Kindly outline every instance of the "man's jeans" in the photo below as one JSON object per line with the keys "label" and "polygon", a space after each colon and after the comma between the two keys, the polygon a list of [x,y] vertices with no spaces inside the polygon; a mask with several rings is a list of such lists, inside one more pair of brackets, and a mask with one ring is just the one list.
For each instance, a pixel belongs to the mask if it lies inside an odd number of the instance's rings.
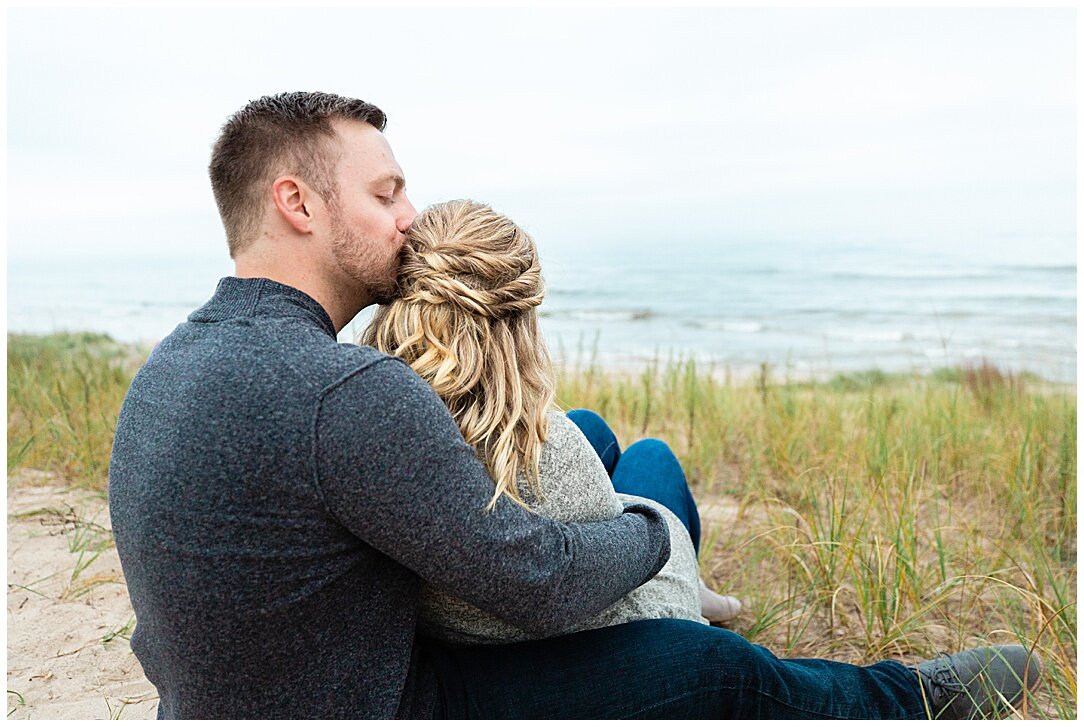
{"label": "man's jeans", "polygon": [[[421,638],[422,662],[434,671],[439,685],[438,718],[476,718],[595,719],[602,718],[820,718],[897,719],[926,717],[917,679],[908,667],[890,660],[865,667],[814,659],[783,660],[729,630],[684,620],[666,619],[635,622],[540,640],[497,646],[456,646]],[[598,452],[618,491],[647,497],[667,506],[688,526],[695,545],[699,540],[699,520],[680,465],[668,446],[656,439],[636,443],[622,454],[613,433],[599,415],[581,410],[569,414]]]}

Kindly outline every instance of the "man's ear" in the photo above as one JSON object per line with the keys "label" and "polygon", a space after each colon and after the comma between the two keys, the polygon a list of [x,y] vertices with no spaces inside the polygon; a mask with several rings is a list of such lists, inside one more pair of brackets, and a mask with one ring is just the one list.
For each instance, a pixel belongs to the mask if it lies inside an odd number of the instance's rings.
{"label": "man's ear", "polygon": [[311,201],[311,192],[303,183],[290,176],[283,176],[275,180],[272,185],[272,195],[277,210],[284,220],[300,233],[310,233],[313,216],[307,206]]}

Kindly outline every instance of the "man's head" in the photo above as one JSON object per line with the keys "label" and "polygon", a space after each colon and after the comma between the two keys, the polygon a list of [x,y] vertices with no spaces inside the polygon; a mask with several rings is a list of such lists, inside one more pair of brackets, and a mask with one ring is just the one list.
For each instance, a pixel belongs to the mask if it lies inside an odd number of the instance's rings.
{"label": "man's head", "polygon": [[213,190],[227,236],[231,256],[235,256],[258,235],[267,205],[269,187],[280,174],[291,174],[305,180],[314,191],[331,201],[338,193],[334,171],[337,155],[334,120],[353,120],[369,124],[381,132],[386,124],[386,116],[378,107],[360,100],[319,92],[291,92],[262,97],[253,101],[232,115],[225,124],[214,146],[209,170]]}
{"label": "man's head", "polygon": [[294,92],[267,96],[251,102],[228,119],[214,147],[209,172],[228,240],[231,255],[240,266],[242,258],[259,258],[262,268],[301,265],[331,287],[330,296],[355,299],[362,305],[389,300],[393,296],[398,255],[404,232],[416,213],[405,195],[403,174],[382,134],[387,119],[380,109],[363,101],[325,93]]}

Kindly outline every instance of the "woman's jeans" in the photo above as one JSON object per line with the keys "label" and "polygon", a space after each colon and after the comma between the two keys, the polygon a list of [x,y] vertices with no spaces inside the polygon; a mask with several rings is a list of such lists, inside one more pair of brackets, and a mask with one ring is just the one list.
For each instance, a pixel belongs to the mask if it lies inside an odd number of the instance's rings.
{"label": "woman's jeans", "polygon": [[[635,622],[540,640],[497,646],[456,646],[419,638],[420,666],[440,684],[436,717],[505,719],[702,718],[818,719],[823,718],[894,719],[926,717],[916,675],[899,662],[885,661],[866,667],[815,659],[781,659],[728,630],[685,620],[667,619]],[[611,430],[596,413],[581,410],[568,413],[599,453],[617,491],[650,498],[672,510],[688,526],[695,545],[699,540],[699,518],[679,463],[666,444],[658,440],[639,441],[622,453]]]}
{"label": "woman's jeans", "polygon": [[683,522],[689,532],[697,555],[699,555],[700,523],[697,508],[679,461],[666,443],[657,439],[639,440],[622,453],[615,434],[601,416],[590,410],[578,409],[568,412],[567,416],[584,434],[602,461],[616,492],[644,497],[665,506]]}

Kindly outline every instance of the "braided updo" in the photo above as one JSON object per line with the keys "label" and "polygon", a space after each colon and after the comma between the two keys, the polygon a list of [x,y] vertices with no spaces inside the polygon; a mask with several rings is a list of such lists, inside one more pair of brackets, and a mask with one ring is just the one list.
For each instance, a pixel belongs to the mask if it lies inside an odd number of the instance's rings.
{"label": "braided updo", "polygon": [[481,203],[458,200],[428,207],[415,220],[407,234],[398,279],[400,298],[379,309],[358,342],[403,358],[445,401],[466,441],[475,447],[497,486],[487,508],[492,509],[502,494],[525,506],[516,482],[520,472],[538,494],[538,460],[547,431],[547,414],[555,399],[555,384],[549,355],[540,333],[536,309],[545,294],[536,247],[530,236],[507,218]]}

